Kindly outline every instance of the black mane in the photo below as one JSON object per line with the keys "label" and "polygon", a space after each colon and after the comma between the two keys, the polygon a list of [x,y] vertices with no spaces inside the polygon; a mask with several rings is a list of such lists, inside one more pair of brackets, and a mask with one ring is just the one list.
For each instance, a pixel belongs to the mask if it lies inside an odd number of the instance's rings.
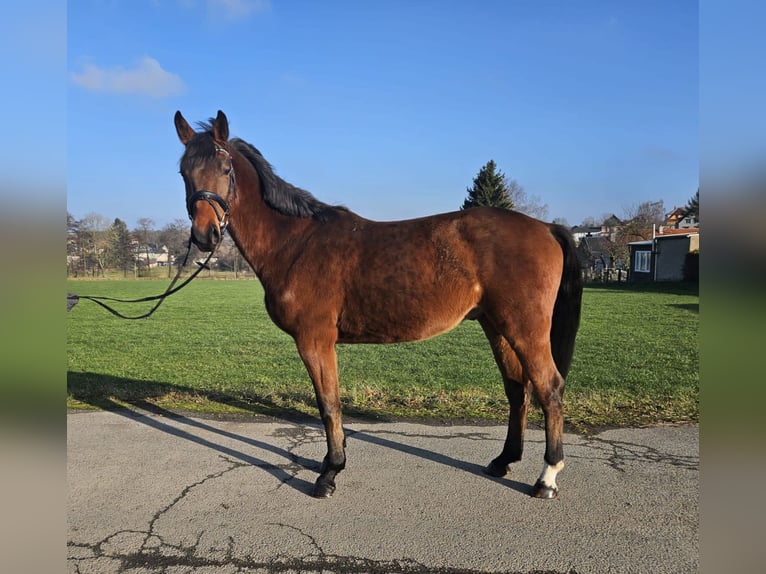
{"label": "black mane", "polygon": [[[282,214],[304,218],[311,217],[321,221],[329,220],[342,211],[347,211],[346,207],[329,205],[315,198],[312,194],[285,181],[276,175],[272,167],[256,147],[239,138],[232,138],[228,143],[248,160],[254,167],[260,178],[262,197],[266,204]],[[197,125],[205,131],[199,133],[190,141],[182,160],[182,169],[191,168],[215,155],[216,145],[212,135],[212,119],[208,122],[202,122]]]}
{"label": "black mane", "polygon": [[343,206],[332,206],[319,200],[306,190],[296,187],[278,177],[274,172],[272,167],[262,155],[259,150],[247,142],[239,138],[234,138],[229,141],[230,145],[242,154],[254,167],[259,175],[261,184],[261,192],[264,200],[269,206],[283,214],[301,217],[312,217],[321,221],[329,220],[340,211],[347,211]]}

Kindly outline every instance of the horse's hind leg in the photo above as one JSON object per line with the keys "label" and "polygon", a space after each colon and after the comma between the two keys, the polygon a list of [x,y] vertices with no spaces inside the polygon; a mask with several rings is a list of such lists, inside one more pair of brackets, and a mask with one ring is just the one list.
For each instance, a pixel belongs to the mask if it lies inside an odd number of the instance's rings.
{"label": "horse's hind leg", "polygon": [[558,494],[558,487],[556,481],[557,474],[564,468],[563,441],[563,403],[564,379],[557,369],[551,357],[549,346],[542,346],[535,351],[527,354],[522,360],[529,360],[527,369],[534,391],[543,411],[545,422],[546,445],[543,469],[533,488],[533,496],[540,498],[555,498]]}
{"label": "horse's hind leg", "polygon": [[307,369],[314,386],[319,412],[325,428],[328,450],[321,467],[312,495],[318,498],[330,497],[336,489],[335,477],[345,466],[345,439],[342,425],[336,353],[333,342],[328,339],[320,341],[314,340],[296,340],[299,353]]}
{"label": "horse's hind leg", "polygon": [[[540,312],[514,314],[524,319],[514,322],[502,320],[502,315],[498,314],[492,317],[498,321],[493,321],[490,326],[500,333],[512,349],[521,366],[522,374],[520,380],[528,382],[542,408],[545,420],[546,445],[543,470],[533,489],[533,496],[540,498],[554,498],[559,494],[556,479],[558,472],[564,467],[563,454],[563,412],[562,403],[564,387],[564,381],[553,360],[550,343],[550,324],[544,320],[544,314]],[[516,434],[509,424],[510,455],[516,454],[513,441]],[[498,470],[503,461],[502,454],[497,464],[491,464],[487,471]],[[513,405],[510,410],[513,418]],[[494,344],[493,348],[497,347],[501,344]]]}
{"label": "horse's hind leg", "polygon": [[527,385],[523,383],[521,366],[515,353],[506,340],[485,317],[481,317],[479,321],[491,346],[494,357],[502,376],[506,395],[509,402],[509,412],[507,436],[502,450],[499,456],[492,460],[485,469],[486,474],[496,477],[501,477],[507,474],[509,464],[522,459],[524,434],[526,427],[529,402],[529,390]]}

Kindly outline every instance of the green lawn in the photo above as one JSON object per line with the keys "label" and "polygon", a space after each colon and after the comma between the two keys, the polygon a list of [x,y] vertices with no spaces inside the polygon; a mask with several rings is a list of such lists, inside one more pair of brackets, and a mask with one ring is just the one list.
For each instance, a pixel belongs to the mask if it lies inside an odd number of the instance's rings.
{"label": "green lawn", "polygon": [[[253,280],[197,280],[168,300],[150,320],[120,321],[89,301],[82,301],[67,315],[68,407],[80,408],[152,403],[166,407],[211,412],[316,413],[312,387],[291,339],[272,324],[265,311],[260,284]],[[616,288],[589,287],[585,289],[582,322],[565,396],[565,413],[568,424],[577,429],[606,425],[636,425],[697,422],[699,411],[698,341],[699,297],[696,291],[682,287],[633,289],[623,286]],[[345,413],[356,416],[505,420],[507,408],[500,377],[478,323],[467,321],[451,332],[430,341],[392,345],[350,345],[338,347],[342,399]],[[130,298],[160,293],[166,282],[153,280],[70,281],[69,292]],[[540,421],[539,409],[533,409],[529,419]],[[124,308],[129,313],[138,313],[137,305]]]}

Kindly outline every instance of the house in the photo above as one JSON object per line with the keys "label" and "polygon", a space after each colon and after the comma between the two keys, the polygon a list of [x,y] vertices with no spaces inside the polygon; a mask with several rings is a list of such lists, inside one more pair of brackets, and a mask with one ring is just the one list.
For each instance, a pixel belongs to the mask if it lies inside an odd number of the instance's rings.
{"label": "house", "polygon": [[571,227],[571,232],[576,244],[586,237],[608,237],[611,241],[615,241],[616,235],[623,222],[613,214],[608,217],[599,225],[589,226],[583,225]]}
{"label": "house", "polygon": [[617,235],[624,222],[613,214],[605,219],[602,224],[602,230],[601,235],[609,238],[609,240],[613,242],[616,241]]}
{"label": "house", "polygon": [[157,267],[166,267],[170,264],[175,263],[175,256],[169,252],[169,248],[164,245],[161,248],[160,252],[156,253],[155,263]]}
{"label": "house", "polygon": [[571,233],[576,244],[580,242],[583,238],[588,237],[597,237],[601,235],[602,230],[601,226],[584,226],[575,226],[571,228]]}
{"label": "house", "polygon": [[167,267],[169,263],[172,264],[175,262],[175,256],[170,254],[167,246],[162,246],[138,244],[138,242],[134,242],[135,255],[135,259],[139,266],[151,269],[159,267]]}
{"label": "house", "polygon": [[650,240],[630,242],[628,245],[630,254],[630,281],[679,281],[684,280],[684,266],[690,253],[699,251],[699,230],[668,229],[661,234]]}
{"label": "house", "polygon": [[666,215],[662,228],[683,229],[691,229],[699,227],[699,222],[697,217],[689,212],[688,208],[680,208],[676,207]]}

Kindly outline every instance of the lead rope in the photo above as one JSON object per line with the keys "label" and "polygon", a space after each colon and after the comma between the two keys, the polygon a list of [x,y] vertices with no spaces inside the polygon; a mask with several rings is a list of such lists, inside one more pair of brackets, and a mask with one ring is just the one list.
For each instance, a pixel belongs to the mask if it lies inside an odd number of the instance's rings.
{"label": "lead rope", "polygon": [[[187,251],[182,263],[170,284],[162,294],[134,299],[125,299],[102,296],[80,295],[69,293],[67,295],[67,311],[69,311],[82,299],[91,301],[99,305],[114,315],[122,319],[133,320],[147,318],[155,312],[167,297],[177,292],[189,283],[205,268],[217,249],[221,242],[219,241],[202,264],[198,263],[199,267],[186,279],[179,285],[174,287],[186,265],[192,247],[191,236],[188,242]],[[158,301],[148,312],[135,316],[126,316],[102,301],[108,301],[124,303],[135,303],[151,301]],[[226,229],[225,223],[221,230],[221,240]]]}

